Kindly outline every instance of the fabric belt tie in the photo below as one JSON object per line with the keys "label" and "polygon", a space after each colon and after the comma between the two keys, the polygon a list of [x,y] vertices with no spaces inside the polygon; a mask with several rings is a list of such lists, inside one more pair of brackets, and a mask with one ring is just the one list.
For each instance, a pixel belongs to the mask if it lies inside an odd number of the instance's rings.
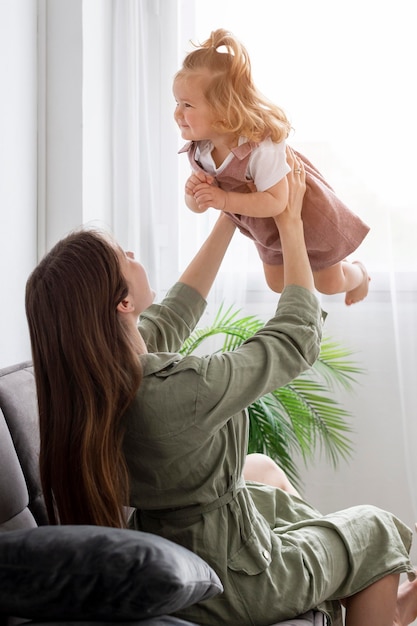
{"label": "fabric belt tie", "polygon": [[230,502],[237,496],[237,490],[233,490],[227,492],[213,501],[207,504],[195,505],[180,508],[162,509],[155,509],[149,510],[139,509],[138,512],[154,519],[175,520],[180,520],[205,514],[222,507]]}

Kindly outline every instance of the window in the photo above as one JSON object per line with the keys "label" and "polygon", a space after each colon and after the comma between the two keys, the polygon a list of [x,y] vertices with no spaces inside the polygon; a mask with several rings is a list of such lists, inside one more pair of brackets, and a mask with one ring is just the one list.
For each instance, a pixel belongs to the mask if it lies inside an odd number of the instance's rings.
{"label": "window", "polygon": [[[414,148],[417,138],[417,99],[413,85],[414,66],[417,55],[417,42],[414,34],[413,3],[407,0],[375,2],[354,0],[348,3],[336,3],[331,0],[300,0],[296,3],[271,0],[213,0],[209,3],[195,2],[196,20],[193,40],[204,41],[212,30],[221,27],[231,30],[247,47],[251,59],[255,82],[263,93],[285,109],[293,124],[294,132],[289,143],[307,155],[322,172],[346,204],[372,227],[358,253],[373,272],[387,271],[416,272],[415,240],[417,233],[417,216],[415,194],[415,166]],[[190,220],[181,206],[181,222],[185,230]],[[246,242],[242,242],[242,253],[256,259],[252,250],[246,251]],[[191,49],[188,41],[184,41],[184,51]],[[190,239],[183,233],[184,243]]]}

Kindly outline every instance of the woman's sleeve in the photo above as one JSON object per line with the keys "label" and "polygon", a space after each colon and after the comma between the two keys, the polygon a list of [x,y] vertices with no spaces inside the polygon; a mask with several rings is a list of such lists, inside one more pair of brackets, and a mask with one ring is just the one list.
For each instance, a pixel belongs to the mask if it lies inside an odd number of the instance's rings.
{"label": "woman's sleeve", "polygon": [[306,289],[293,285],[285,288],[281,296],[275,316],[258,332],[234,351],[221,354],[215,354],[200,360],[200,367],[196,407],[195,424],[200,428],[211,431],[221,426],[233,415],[243,410],[260,397],[288,383],[304,371],[311,367],[319,355],[322,333],[322,328],[325,315],[321,310],[316,296]]}
{"label": "woman's sleeve", "polygon": [[138,328],[147,346],[149,352],[177,352],[194,329],[205,309],[207,303],[197,291],[183,283],[176,283],[169,291],[161,303],[152,305],[141,314]]}

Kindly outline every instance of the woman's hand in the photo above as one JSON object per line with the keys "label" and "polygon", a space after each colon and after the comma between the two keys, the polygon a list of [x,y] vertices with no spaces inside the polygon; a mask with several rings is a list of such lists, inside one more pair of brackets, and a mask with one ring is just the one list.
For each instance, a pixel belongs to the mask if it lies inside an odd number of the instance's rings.
{"label": "woman's hand", "polygon": [[283,255],[284,285],[294,284],[302,286],[313,292],[315,291],[313,275],[305,244],[303,223],[301,215],[304,195],[306,190],[305,171],[303,164],[291,149],[287,147],[287,160],[292,170],[287,174],[289,192],[288,201],[286,209],[274,218],[279,231]]}
{"label": "woman's hand", "polygon": [[301,219],[302,204],[306,188],[306,177],[304,165],[300,159],[295,154],[291,148],[287,147],[287,161],[292,170],[287,174],[288,188],[288,201],[287,206],[284,212],[276,216],[276,222],[279,228],[280,218],[286,220],[292,218]]}

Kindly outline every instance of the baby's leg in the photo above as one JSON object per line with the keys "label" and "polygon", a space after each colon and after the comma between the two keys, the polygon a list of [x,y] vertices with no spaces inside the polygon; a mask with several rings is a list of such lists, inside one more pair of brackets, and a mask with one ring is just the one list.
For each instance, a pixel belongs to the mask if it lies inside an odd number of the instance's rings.
{"label": "baby's leg", "polygon": [[314,272],[315,285],[318,291],[324,294],[330,295],[346,292],[345,303],[348,305],[361,301],[367,296],[369,288],[369,277],[366,268],[358,261],[351,262],[347,261],[343,261],[327,268]]}
{"label": "baby's leg", "polygon": [[270,265],[263,263],[266,282],[271,290],[277,293],[282,293],[284,286],[284,276],[283,265]]}

